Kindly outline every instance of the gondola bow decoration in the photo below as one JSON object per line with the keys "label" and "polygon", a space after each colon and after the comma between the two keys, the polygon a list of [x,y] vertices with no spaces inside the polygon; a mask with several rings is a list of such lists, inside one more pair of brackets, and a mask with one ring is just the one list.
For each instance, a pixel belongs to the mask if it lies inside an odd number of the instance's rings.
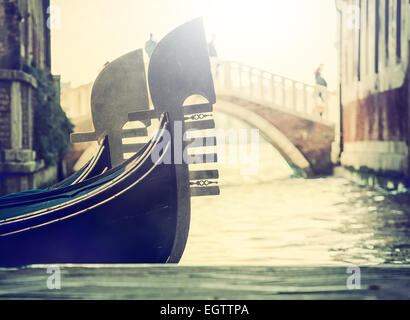
{"label": "gondola bow decoration", "polygon": [[[175,124],[179,122],[184,136],[188,129],[199,130],[215,127],[209,115],[205,121],[200,114],[212,112],[215,95],[203,27],[201,19],[196,19],[177,28],[160,41],[152,55],[149,66],[148,79],[154,109],[149,110],[146,86],[138,83],[140,93],[132,92],[117,105],[118,99],[107,96],[107,92],[114,95],[119,93],[107,89],[111,72],[116,74],[115,79],[120,83],[116,88],[127,95],[134,85],[120,85],[131,79],[117,75],[125,56],[128,65],[141,65],[137,52],[121,57],[118,64],[114,62],[103,70],[96,82],[92,101],[94,125],[102,121],[95,119],[101,112],[111,108],[110,114],[120,113],[115,119],[118,128],[128,121],[141,121],[148,126],[155,117],[158,121],[158,129],[149,141],[127,160],[122,160],[121,137],[103,127],[95,126],[95,132],[73,136],[73,140],[81,141],[101,139],[100,147],[96,155],[77,173],[51,188],[0,198],[0,266],[7,267],[34,264],[67,263],[178,263],[182,257],[188,237],[190,218],[190,196],[214,195],[219,194],[217,170],[189,171],[189,163],[175,161],[174,150],[180,145],[194,147],[198,141],[177,141],[174,134]],[[205,97],[209,102],[201,105],[183,106],[184,101],[190,96],[196,94]],[[170,153],[172,162],[163,161]],[[211,144],[216,145],[216,138],[210,137]],[[137,78],[146,81],[145,74]],[[215,154],[210,162],[214,163],[217,159]],[[203,157],[204,161],[210,157]]]}

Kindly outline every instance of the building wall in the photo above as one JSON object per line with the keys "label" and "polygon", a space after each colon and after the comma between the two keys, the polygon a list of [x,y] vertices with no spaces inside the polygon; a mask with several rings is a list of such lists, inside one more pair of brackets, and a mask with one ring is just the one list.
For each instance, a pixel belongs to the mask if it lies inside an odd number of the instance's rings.
{"label": "building wall", "polygon": [[37,84],[34,78],[24,72],[24,65],[31,65],[50,72],[51,63],[50,58],[50,31],[47,27],[49,0],[0,0],[0,195],[36,187],[39,181],[36,177],[45,175],[41,174],[42,166],[41,162],[37,161],[33,147],[33,112],[35,105],[35,92]]}
{"label": "building wall", "polygon": [[[71,84],[63,84],[64,89],[61,92],[60,100],[62,108],[74,125],[74,132],[90,132],[94,131],[91,113],[91,95],[93,84],[93,82],[73,88],[72,89]],[[75,166],[85,150],[96,143],[88,142],[78,143],[74,144],[66,156],[65,160],[68,172],[75,170]]]}
{"label": "building wall", "polygon": [[49,0],[0,0],[0,68],[5,69],[22,70],[24,64],[30,64],[34,63],[37,67],[50,70],[50,31],[47,27],[47,21],[48,17],[47,10],[49,6]]}
{"label": "building wall", "polygon": [[410,35],[409,16],[410,5],[408,0],[346,0],[340,2],[343,15],[342,23],[341,70],[343,117],[343,152],[341,158],[341,164],[357,169],[364,168],[380,172],[393,172],[408,175],[409,159],[409,46]]}
{"label": "building wall", "polygon": [[91,118],[91,104],[90,106],[91,98],[91,94],[93,83],[87,83],[89,84],[82,85],[78,87],[72,88],[68,88],[64,89],[61,93],[61,104],[63,109],[66,113],[69,118],[76,122],[76,119],[87,117]]}
{"label": "building wall", "polygon": [[11,125],[10,120],[10,103],[11,99],[10,94],[11,83],[7,81],[0,81],[0,148],[11,148],[10,141],[10,132],[11,134],[10,125]]}

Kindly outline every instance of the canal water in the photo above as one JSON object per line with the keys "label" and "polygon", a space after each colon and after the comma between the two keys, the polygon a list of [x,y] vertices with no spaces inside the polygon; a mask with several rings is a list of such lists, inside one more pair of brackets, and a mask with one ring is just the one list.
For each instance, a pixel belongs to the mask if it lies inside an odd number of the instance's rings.
{"label": "canal water", "polygon": [[[395,193],[358,185],[340,177],[332,177],[309,179],[294,177],[293,172],[277,151],[260,136],[258,167],[257,173],[253,175],[244,175],[242,171],[244,165],[225,162],[210,167],[217,167],[220,174],[221,195],[213,197],[192,198],[190,235],[181,265],[372,265],[389,263],[398,264],[410,263],[410,193]],[[252,129],[245,124],[220,114],[216,114],[217,128]]]}

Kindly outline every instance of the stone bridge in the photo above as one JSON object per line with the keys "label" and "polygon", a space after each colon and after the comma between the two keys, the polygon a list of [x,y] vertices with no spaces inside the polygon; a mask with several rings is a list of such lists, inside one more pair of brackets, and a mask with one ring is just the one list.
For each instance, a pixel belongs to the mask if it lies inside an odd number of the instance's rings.
{"label": "stone bridge", "polygon": [[[227,61],[212,61],[214,79],[217,96],[217,102],[214,107],[216,112],[220,112],[239,119],[258,129],[261,135],[277,149],[292,168],[304,177],[331,173],[332,168],[331,159],[331,152],[332,144],[335,140],[335,127],[338,117],[337,99],[335,94],[328,91],[324,88],[320,88],[238,63]],[[92,83],[85,86],[69,90],[62,95],[62,103],[70,114],[81,114],[72,110],[89,110],[89,98],[91,94]],[[88,114],[74,119],[76,130],[83,131],[91,130],[90,115]],[[81,157],[76,166],[77,170],[88,158],[91,151]],[[82,101],[81,105],[66,107],[67,101]],[[319,97],[319,89],[324,97],[324,103]],[[84,147],[77,146],[82,152]],[[82,119],[89,119],[86,121],[79,121]]]}
{"label": "stone bridge", "polygon": [[[259,129],[261,135],[277,149],[286,160],[291,167],[306,177],[330,173],[332,169],[331,158],[332,144],[335,140],[335,124],[338,118],[337,109],[337,99],[335,94],[322,88],[290,79],[255,68],[230,61],[212,61],[217,101],[214,107],[216,112],[221,112],[237,118]],[[319,96],[319,91],[323,95],[323,101]]]}

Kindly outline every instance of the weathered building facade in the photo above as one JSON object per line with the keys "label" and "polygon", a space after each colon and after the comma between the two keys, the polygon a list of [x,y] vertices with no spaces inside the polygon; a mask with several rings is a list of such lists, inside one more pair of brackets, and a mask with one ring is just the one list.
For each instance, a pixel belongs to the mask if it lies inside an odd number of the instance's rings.
{"label": "weathered building facade", "polygon": [[66,88],[61,91],[61,105],[63,109],[66,113],[69,118],[73,120],[81,118],[87,118],[91,120],[91,107],[90,105],[93,82],[73,88]]}
{"label": "weathered building facade", "polygon": [[341,164],[352,169],[368,171],[383,175],[387,173],[409,178],[409,143],[410,139],[409,120],[409,57],[410,23],[409,18],[410,4],[408,0],[341,0],[336,2],[341,14],[340,33],[340,71],[343,138],[341,158]]}
{"label": "weathered building facade", "polygon": [[[89,83],[72,88],[70,84],[64,88],[62,87],[60,99],[61,99],[61,107],[74,125],[74,132],[90,132],[94,130],[91,113],[91,93],[94,82]],[[97,142],[84,142],[74,144],[66,156],[66,164],[68,172],[79,169],[78,165],[82,168],[83,160],[84,159],[86,163],[92,155],[83,154],[85,150],[96,150],[97,146]],[[76,163],[81,157],[80,164]],[[95,148],[90,148],[90,146],[94,146]]]}
{"label": "weathered building facade", "polygon": [[5,194],[31,188],[36,188],[43,178],[51,174],[47,170],[43,170],[41,161],[36,161],[36,155],[33,149],[33,110],[35,102],[35,91],[38,84],[33,77],[23,71],[25,65],[33,65],[50,73],[50,31],[47,25],[49,5],[49,0],[0,0],[0,194]]}

